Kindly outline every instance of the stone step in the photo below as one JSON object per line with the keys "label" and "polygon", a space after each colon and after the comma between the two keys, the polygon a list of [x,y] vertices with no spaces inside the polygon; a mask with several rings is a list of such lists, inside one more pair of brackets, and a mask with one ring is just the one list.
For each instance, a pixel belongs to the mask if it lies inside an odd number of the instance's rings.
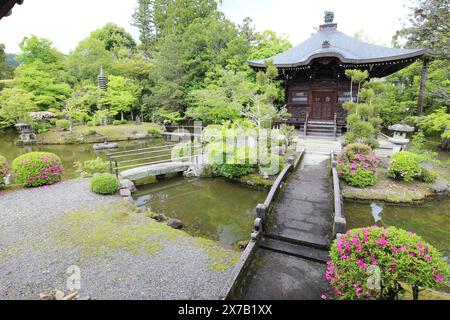
{"label": "stone step", "polygon": [[328,259],[328,254],[327,250],[323,250],[316,248],[308,247],[300,245],[273,239],[268,238],[264,238],[259,246],[262,248],[280,253],[289,255],[305,259],[316,262],[322,263],[326,263]]}
{"label": "stone step", "polygon": [[297,238],[295,239],[286,237],[271,233],[270,234],[266,234],[265,237],[269,239],[276,240],[283,242],[290,243],[294,245],[298,245],[311,248],[328,251],[329,249],[329,243],[324,244],[323,240],[321,243],[317,242],[313,242]]}

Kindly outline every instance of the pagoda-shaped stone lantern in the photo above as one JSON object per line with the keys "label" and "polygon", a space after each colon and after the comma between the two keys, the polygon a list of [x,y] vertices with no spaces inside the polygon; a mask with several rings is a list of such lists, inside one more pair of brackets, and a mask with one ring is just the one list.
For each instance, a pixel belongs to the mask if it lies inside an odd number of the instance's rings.
{"label": "pagoda-shaped stone lantern", "polygon": [[16,144],[21,145],[27,145],[34,144],[36,141],[36,135],[30,125],[26,123],[17,123],[15,126],[19,132],[20,134],[19,138]]}
{"label": "pagoda-shaped stone lantern", "polygon": [[414,132],[415,128],[407,125],[404,121],[402,121],[398,124],[393,125],[387,128],[389,129],[389,130],[394,132],[393,138],[389,138],[389,141],[394,144],[393,153],[394,154],[395,154],[401,151],[405,150],[406,146],[409,142],[410,141],[407,137],[407,133],[409,133]]}

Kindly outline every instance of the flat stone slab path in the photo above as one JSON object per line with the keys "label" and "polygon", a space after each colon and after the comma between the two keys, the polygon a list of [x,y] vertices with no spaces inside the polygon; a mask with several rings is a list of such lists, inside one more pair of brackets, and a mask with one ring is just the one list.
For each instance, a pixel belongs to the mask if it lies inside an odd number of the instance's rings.
{"label": "flat stone slab path", "polygon": [[328,169],[329,160],[329,156],[315,155],[306,154],[301,168],[296,171],[289,180],[284,192],[280,196],[279,200],[273,210],[273,215],[275,219],[273,228],[269,231],[269,235],[279,239],[289,239],[289,242],[299,243],[321,248],[327,248],[329,245],[330,224],[333,205],[332,193]]}
{"label": "flat stone slab path", "polygon": [[168,163],[163,163],[150,165],[136,168],[124,171],[119,174],[123,179],[127,179],[133,181],[150,177],[168,174],[171,173],[178,173],[186,171],[189,167],[189,163],[179,162],[166,162]]}
{"label": "flat stone slab path", "polygon": [[297,300],[317,300],[328,291],[328,285],[325,278],[326,264],[330,242],[332,212],[333,208],[331,183],[328,172],[329,164],[329,156],[314,154],[306,154],[299,169],[290,178],[284,192],[280,196],[271,214],[274,218],[274,223],[262,240],[258,251],[253,261],[244,284],[239,298],[251,300],[278,300],[282,299]]}

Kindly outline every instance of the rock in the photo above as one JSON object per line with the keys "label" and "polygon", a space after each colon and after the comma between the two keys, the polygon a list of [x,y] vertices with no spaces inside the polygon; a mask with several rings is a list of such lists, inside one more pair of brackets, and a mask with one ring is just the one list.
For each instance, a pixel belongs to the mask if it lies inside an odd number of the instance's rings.
{"label": "rock", "polygon": [[444,195],[448,194],[449,190],[448,189],[448,182],[442,179],[438,179],[437,183],[433,186],[433,193],[434,193],[438,195]]}
{"label": "rock", "polygon": [[151,212],[149,212],[144,215],[150,218],[159,222],[164,222],[168,220],[168,218],[163,214],[159,214]]}
{"label": "rock", "polygon": [[179,229],[183,228],[183,224],[182,221],[181,221],[177,219],[169,219],[169,222],[168,220],[167,225],[175,229]]}
{"label": "rock", "polygon": [[130,196],[128,197],[124,197],[123,199],[127,202],[133,203],[134,201],[134,199]]}
{"label": "rock", "polygon": [[249,240],[245,240],[247,241],[239,241],[237,244],[237,245],[240,249],[245,250],[249,243]]}
{"label": "rock", "polygon": [[133,137],[136,139],[140,139],[138,140],[142,139],[146,139],[150,136],[149,135],[145,133],[140,133],[142,134],[137,134]]}
{"label": "rock", "polygon": [[114,149],[118,148],[118,143],[113,143],[103,142],[105,143],[95,144],[94,143],[93,149],[96,150],[101,150]]}
{"label": "rock", "polygon": [[121,187],[121,189],[127,189],[132,193],[136,192],[137,190],[137,189],[132,181],[127,179],[124,179],[120,181]]}
{"label": "rock", "polygon": [[131,197],[131,191],[128,189],[120,189],[120,196],[123,197]]}

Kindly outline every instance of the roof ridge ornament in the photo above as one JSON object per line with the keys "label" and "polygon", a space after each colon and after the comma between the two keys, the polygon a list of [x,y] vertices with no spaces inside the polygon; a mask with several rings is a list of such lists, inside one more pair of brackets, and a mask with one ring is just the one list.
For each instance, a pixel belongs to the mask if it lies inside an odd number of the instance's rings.
{"label": "roof ridge ornament", "polygon": [[325,14],[324,21],[326,24],[333,23],[334,19],[334,12],[332,11],[327,10],[326,12],[325,10]]}

